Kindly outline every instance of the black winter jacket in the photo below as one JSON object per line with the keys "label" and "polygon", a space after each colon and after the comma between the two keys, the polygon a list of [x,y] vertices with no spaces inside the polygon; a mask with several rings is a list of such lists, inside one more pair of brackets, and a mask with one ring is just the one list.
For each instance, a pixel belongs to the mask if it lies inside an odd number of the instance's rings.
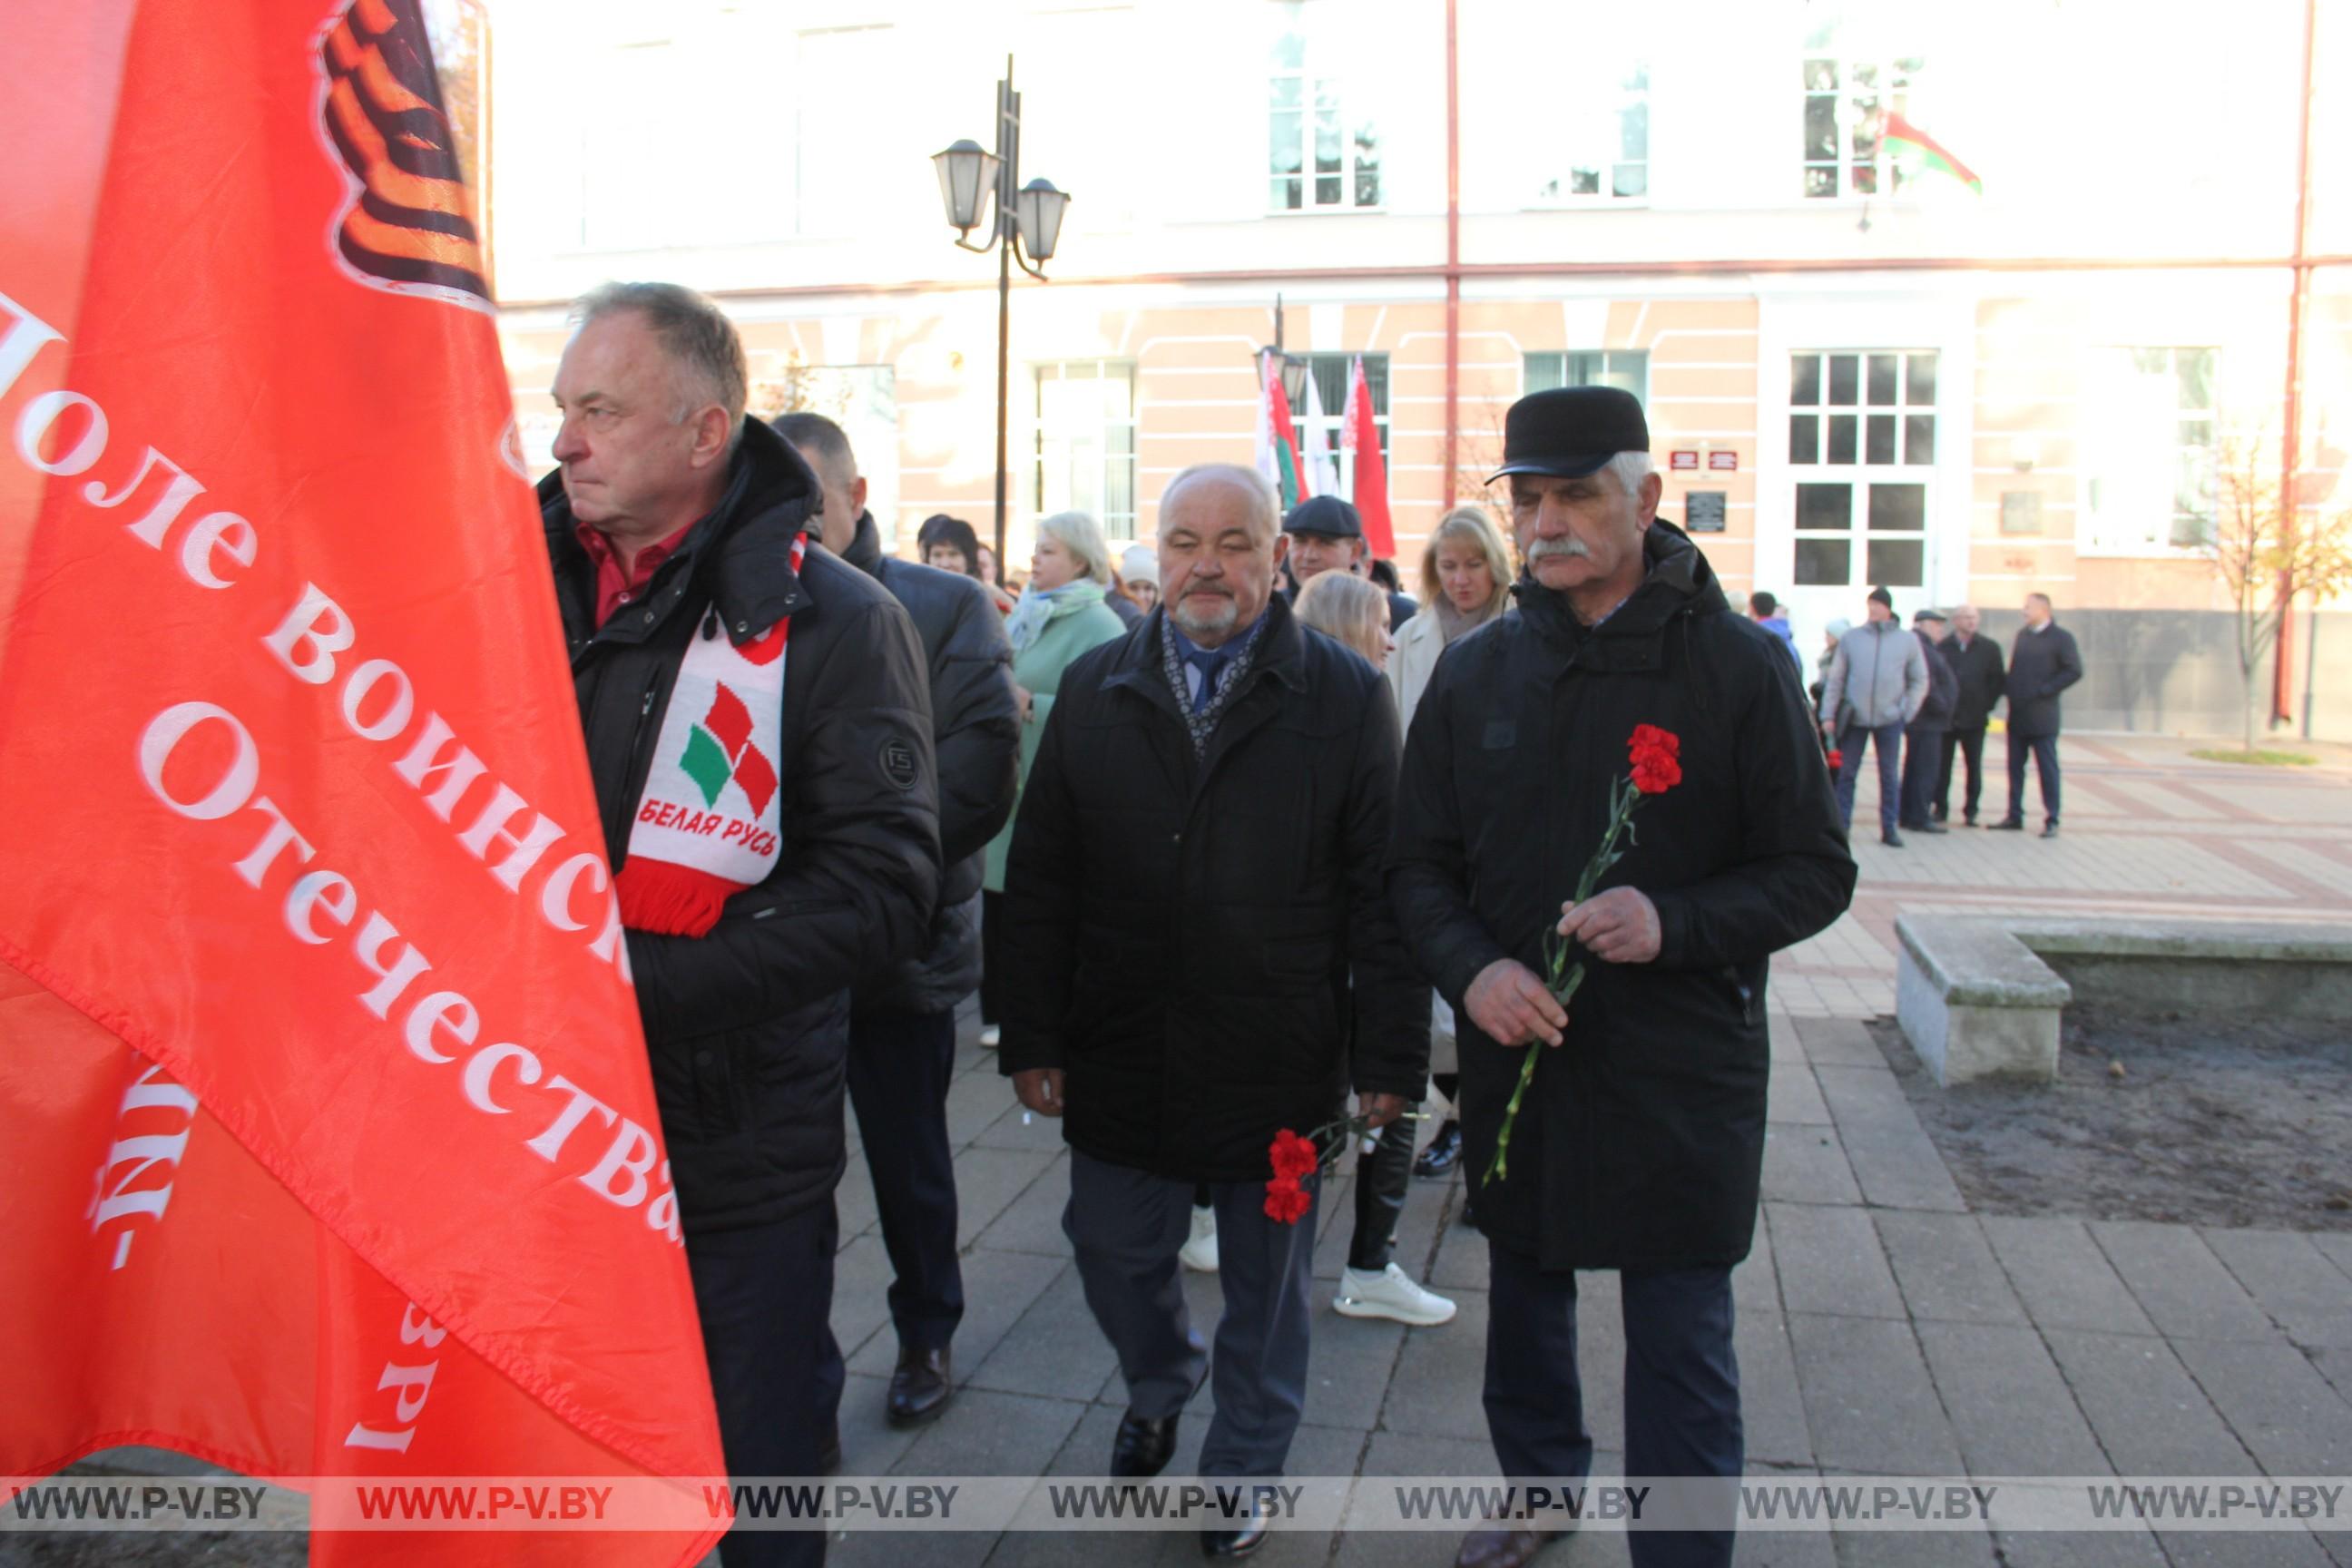
{"label": "black winter jacket", "polygon": [[871,513],[862,515],[843,558],[880,583],[908,611],[926,654],[939,784],[941,881],[927,948],[857,989],[853,1003],[859,1015],[934,1014],[952,1009],[979,984],[981,968],[978,919],[985,847],[1009,818],[1017,791],[1021,721],[1003,619],[975,579],[883,555]]}
{"label": "black winter jacket", "polygon": [[1949,663],[1940,657],[1940,645],[1924,632],[1914,631],[1921,643],[1929,681],[1929,690],[1918,712],[1906,727],[1906,734],[1939,734],[1951,726],[1958,695],[1958,680]]}
{"label": "black winter jacket", "polygon": [[1305,1133],[1339,1114],[1346,1089],[1423,1097],[1429,1037],[1429,992],[1406,959],[1381,874],[1400,758],[1396,709],[1382,678],[1357,654],[1299,624],[1277,597],[1251,662],[1200,760],[1161,667],[1164,611],[1155,611],[1133,633],[1085,653],[1064,675],[1022,795],[1005,880],[1001,1071],[1064,1068],[1067,1143],[1097,1159],[1182,1181],[1244,1182],[1269,1177],[1268,1145],[1280,1128]]}
{"label": "black winter jacket", "polygon": [[642,597],[596,627],[594,574],[557,473],[538,489],[608,858],[620,869],[670,689],[690,637],[709,634],[751,641],[790,615],[782,715],[782,854],[769,879],[730,899],[717,925],[700,939],[627,932],[628,950],[683,1226],[691,1234],[768,1224],[827,1202],[845,1163],[843,1098],[850,982],[921,948],[938,884],[937,805],[929,706],[919,646],[906,613],[880,586],[814,546],[796,574],[788,550],[812,512],[816,481],[793,449],[760,421],[745,422],[724,498],[657,569]]}
{"label": "black winter jacket", "polygon": [[2071,634],[2053,621],[2039,632],[2021,628],[2013,644],[2006,683],[2009,732],[2022,737],[2057,735],[2062,729],[2059,694],[2083,678],[2083,668],[2077,646]]}
{"label": "black winter jacket", "polygon": [[1950,727],[1957,730],[1982,729],[2005,691],[2006,675],[2001,649],[1997,642],[1982,634],[1971,638],[1965,651],[1957,634],[1947,637],[1937,647],[1958,677],[1958,693]]}
{"label": "black winter jacket", "polygon": [[1732,1264],[1748,1252],[1759,1194],[1769,1066],[1765,997],[1769,955],[1824,929],[1847,907],[1856,879],[1815,732],[1780,640],[1729,608],[1703,555],[1680,531],[1660,521],[1646,532],[1647,579],[1598,627],[1581,626],[1561,595],[1521,579],[1514,609],[1447,648],[1414,714],[1396,815],[1391,886],[1409,946],[1456,1013],[1468,1179],[1482,1183],[1524,1056],[1479,1032],[1462,1002],[1473,978],[1506,956],[1542,973],[1540,932],[1557,921],[1606,826],[1612,782],[1629,772],[1627,746],[1636,724],[1651,723],[1678,734],[1683,782],[1641,805],[1622,859],[1599,885],[1638,887],[1658,909],[1662,952],[1645,964],[1591,963],[1560,1048],[1545,1051],[1517,1120],[1507,1177],[1475,1190],[1481,1230],[1550,1268],[1666,1268]]}

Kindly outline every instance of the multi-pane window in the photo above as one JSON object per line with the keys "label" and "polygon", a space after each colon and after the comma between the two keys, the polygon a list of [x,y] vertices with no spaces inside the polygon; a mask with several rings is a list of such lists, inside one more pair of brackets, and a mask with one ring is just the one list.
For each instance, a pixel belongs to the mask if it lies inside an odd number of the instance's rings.
{"label": "multi-pane window", "polygon": [[[1303,384],[1294,403],[1293,415],[1303,453],[1311,449],[1328,453],[1336,467],[1340,496],[1353,500],[1352,467],[1342,459],[1342,436],[1349,384],[1354,361],[1361,359],[1380,445],[1385,461],[1390,443],[1389,355],[1378,353],[1357,354],[1339,353],[1288,355],[1291,365],[1304,364],[1311,380],[1315,402],[1311,406]],[[1310,439],[1310,426],[1321,435],[1319,448]],[[1319,408],[1319,424],[1309,407]]]}
{"label": "multi-pane window", "polygon": [[1274,37],[1269,65],[1269,206],[1275,210],[1376,208],[1381,205],[1381,146],[1376,124],[1369,112],[1349,113],[1343,77],[1335,65],[1339,41],[1330,29],[1349,20],[1317,0],[1279,0],[1275,5]]}
{"label": "multi-pane window", "polygon": [[1606,385],[1617,387],[1646,401],[1647,351],[1639,350],[1573,351],[1563,353],[1528,353],[1524,357],[1524,391],[1532,393],[1569,386]]}
{"label": "multi-pane window", "polygon": [[1078,361],[1039,365],[1036,369],[1036,515],[1043,517],[1065,510],[1084,510],[1098,518],[1107,539],[1131,540],[1136,533],[1136,416],[1135,366],[1131,362]]}
{"label": "multi-pane window", "polygon": [[1803,189],[1806,198],[1894,195],[1906,187],[1908,178],[1886,152],[1884,134],[1885,113],[1909,116],[1908,99],[1925,62],[1917,58],[1859,59],[1827,51],[1809,54],[1802,61]]}
{"label": "multi-pane window", "polygon": [[1539,169],[1536,199],[1542,203],[1643,198],[1649,194],[1650,72],[1646,61],[1633,60],[1614,68],[1598,63],[1570,68],[1580,79],[1560,97],[1565,107],[1555,118],[1548,114],[1544,134],[1553,139],[1549,159]]}
{"label": "multi-pane window", "polygon": [[2216,410],[2219,351],[2210,347],[2147,348],[2116,347],[2095,351],[2084,398],[2084,497],[2087,511],[2086,542],[2093,549],[2124,552],[2194,548],[2209,536],[2214,517]]}
{"label": "multi-pane window", "polygon": [[1934,353],[1871,352],[1867,353],[1801,353],[1790,356],[1789,462],[1796,471],[1796,585],[1922,587],[1927,577],[1927,476],[1906,473],[1935,463],[1937,357]]}

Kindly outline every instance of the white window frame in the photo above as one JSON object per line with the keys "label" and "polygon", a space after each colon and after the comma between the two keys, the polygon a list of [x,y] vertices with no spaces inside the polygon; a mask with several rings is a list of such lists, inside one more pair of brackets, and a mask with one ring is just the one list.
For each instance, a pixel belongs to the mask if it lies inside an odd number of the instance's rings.
{"label": "white window frame", "polygon": [[[2143,522],[2135,527],[2125,514],[2126,500],[2115,500],[2102,516],[2102,486],[2110,461],[2129,458],[2104,451],[2103,433],[2088,424],[2078,434],[2077,549],[2079,554],[2111,558],[2189,559],[2200,555],[2201,542],[2181,536],[2183,521],[2199,521],[2210,536],[2220,505],[2217,479],[2223,422],[2220,405],[2223,349],[2215,343],[2103,343],[2092,349],[2093,355],[2135,356],[2158,353],[2165,356],[2164,378],[2179,388],[2180,356],[2186,353],[2210,354],[2207,407],[2182,407],[2176,393],[2171,421],[2170,471],[2179,475],[2182,458],[2189,451],[2188,426],[2204,425],[2205,509],[2201,518],[2179,510],[2180,488],[2173,485],[2173,508],[2159,521],[2160,538]],[[2105,390],[2096,373],[2087,379],[2094,384],[2083,405],[2096,421]]]}
{"label": "white window frame", "polygon": [[1642,349],[1529,351],[1522,355],[1522,394],[1567,386],[1604,384],[1622,387],[1648,405],[1649,351]]}
{"label": "white window frame", "polygon": [[[1267,211],[1273,216],[1383,212],[1387,173],[1375,118],[1350,115],[1345,72],[1324,69],[1334,62],[1318,57],[1318,27],[1328,30],[1328,0],[1272,0],[1274,39],[1267,62],[1266,149]],[[1328,114],[1341,142],[1337,173],[1320,172],[1317,163],[1318,121]],[[1278,123],[1283,115],[1297,116],[1297,172],[1284,173],[1276,158],[1284,144]],[[1293,207],[1276,186],[1291,180],[1298,183],[1300,203]],[[1318,196],[1323,181],[1337,181],[1338,199],[1327,203]],[[1368,174],[1372,183],[1372,201],[1358,200],[1360,184]],[[1286,58],[1286,42],[1296,39],[1296,64]],[[1360,156],[1369,138],[1371,158]]]}
{"label": "white window frame", "polygon": [[[1105,419],[1092,433],[1098,454],[1094,494],[1099,497],[1112,493],[1111,476],[1119,466],[1124,466],[1128,510],[1115,512],[1101,507],[1090,508],[1108,542],[1131,542],[1137,536],[1139,509],[1139,397],[1138,366],[1135,361],[1106,358],[1040,362],[1033,365],[1031,378],[1035,398],[1033,439],[1033,517],[1043,518],[1065,508],[1048,502],[1048,469],[1062,468],[1064,493],[1068,491],[1067,476],[1075,460],[1068,433],[1049,432],[1044,408],[1046,386],[1054,382],[1124,380],[1128,389],[1126,419]],[[1124,430],[1124,454],[1116,452],[1110,432]]]}
{"label": "white window frame", "polygon": [[[1936,581],[1937,456],[1947,435],[1941,394],[1946,384],[1944,356],[1932,346],[1895,348],[1806,347],[1792,350],[1783,362],[1790,377],[1790,418],[1777,434],[1791,495],[1791,531],[1795,541],[1790,582],[1791,590],[1863,589],[1883,580],[1868,570],[1871,542],[1917,542],[1920,555],[1919,582],[1887,584],[1906,593],[1921,593]],[[1869,490],[1880,483],[1919,486],[1921,506],[1918,530],[1873,531],[1869,521]],[[1805,531],[1796,498],[1804,484],[1848,485],[1853,502],[1844,531]],[[1842,539],[1849,545],[1847,584],[1801,584],[1794,565],[1804,542]],[[1854,453],[1850,462],[1829,461],[1832,412],[1854,418]],[[1869,422],[1874,416],[1893,419],[1895,451],[1892,461],[1874,462],[1869,459]],[[1895,360],[1895,399],[1889,404],[1870,401],[1871,359]],[[1853,402],[1832,402],[1832,361],[1851,357],[1856,362]],[[1814,402],[1797,404],[1792,386],[1798,360],[1815,360],[1819,383]],[[1908,417],[1918,414],[1933,419],[1928,444],[1936,449],[1921,459],[1912,457]],[[1794,419],[1815,418],[1813,462],[1802,462],[1794,449]],[[1927,402],[1912,399],[1912,360],[1930,359],[1934,388]]]}
{"label": "white window frame", "polygon": [[[1594,165],[1577,163],[1572,153],[1600,149],[1561,144],[1545,146],[1529,205],[1540,208],[1630,208],[1646,205],[1651,198],[1652,94],[1649,59],[1638,53],[1627,59],[1599,114],[1606,117],[1611,154]],[[1641,116],[1643,149],[1639,158],[1623,156],[1625,116],[1638,110]],[[1596,188],[1587,193],[1568,188],[1577,173],[1587,168],[1592,169]],[[1638,173],[1638,190],[1619,192],[1622,172],[1630,169]]]}
{"label": "white window frame", "polygon": [[[1920,56],[1864,56],[1833,47],[1804,50],[1800,58],[1802,86],[1799,97],[1800,131],[1811,138],[1812,100],[1826,97],[1832,104],[1834,140],[1832,159],[1818,159],[1808,141],[1803,146],[1797,191],[1805,203],[1868,201],[1901,197],[1912,183],[1908,173],[1887,153],[1883,126],[1873,127],[1872,121],[1889,109],[1909,119],[1909,97],[1927,64]],[[1857,72],[1864,68],[1874,73],[1875,110],[1866,110],[1858,104]],[[1818,193],[1811,187],[1815,170],[1826,170],[1836,178],[1834,190]],[[1834,74],[1834,88],[1819,87],[1818,67],[1827,64]],[[1870,171],[1872,190],[1855,189],[1857,171]],[[1858,156],[1858,145],[1866,136],[1868,157]]]}

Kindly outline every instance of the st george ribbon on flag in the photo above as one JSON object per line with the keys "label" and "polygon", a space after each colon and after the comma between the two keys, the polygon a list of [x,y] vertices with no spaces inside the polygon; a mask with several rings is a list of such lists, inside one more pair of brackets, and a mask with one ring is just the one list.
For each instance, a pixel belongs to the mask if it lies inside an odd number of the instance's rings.
{"label": "st george ribbon on flag", "polygon": [[[264,1477],[540,1473],[669,1478],[688,1490],[724,1472],[678,1224],[536,510],[519,458],[479,248],[415,0],[11,0],[0,20],[0,1146],[9,1150],[0,1327],[21,1354],[0,1427],[0,1474],[43,1474],[103,1446],[154,1443]],[[716,1533],[320,1535],[313,1562],[691,1563]]]}

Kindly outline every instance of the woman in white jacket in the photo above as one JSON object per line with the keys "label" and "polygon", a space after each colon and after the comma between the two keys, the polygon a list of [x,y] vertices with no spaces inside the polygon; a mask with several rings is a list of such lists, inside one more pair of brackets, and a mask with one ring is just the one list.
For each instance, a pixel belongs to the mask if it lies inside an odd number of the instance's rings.
{"label": "woman in white jacket", "polygon": [[[1398,629],[1386,672],[1398,700],[1403,725],[1408,736],[1417,704],[1444,647],[1506,612],[1515,571],[1501,531],[1485,507],[1465,504],[1448,512],[1432,535],[1423,554],[1419,584],[1423,609]],[[1443,997],[1433,999],[1432,1080],[1452,1108],[1458,1089],[1453,1013]],[[1412,1166],[1416,1176],[1437,1177],[1450,1173],[1460,1159],[1461,1139],[1457,1119],[1450,1113]]]}

